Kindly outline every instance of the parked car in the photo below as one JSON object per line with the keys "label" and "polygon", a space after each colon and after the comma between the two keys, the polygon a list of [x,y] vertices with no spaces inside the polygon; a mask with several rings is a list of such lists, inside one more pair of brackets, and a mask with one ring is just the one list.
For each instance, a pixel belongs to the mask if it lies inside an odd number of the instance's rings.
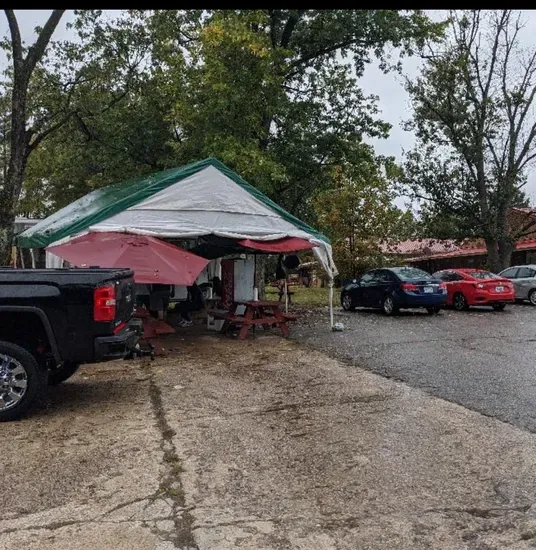
{"label": "parked car", "polygon": [[122,358],[131,352],[138,342],[141,329],[138,319],[132,319],[135,303],[135,291],[132,271],[128,269],[7,269],[0,269],[0,421],[13,420],[22,415],[44,392],[47,384],[58,384],[72,376],[82,363],[91,363]]}
{"label": "parked car", "polygon": [[518,301],[528,300],[532,305],[536,305],[536,265],[524,265],[520,266],[513,266],[506,269],[499,273],[500,276],[509,279],[513,283],[515,292],[515,299]]}
{"label": "parked car", "polygon": [[394,315],[399,309],[408,308],[426,308],[429,314],[438,313],[446,304],[447,292],[445,283],[433,277],[425,271],[411,267],[392,267],[370,270],[364,273],[360,278],[345,286],[341,292],[341,304],[344,310],[353,310],[357,307],[381,308],[386,315]]}
{"label": "parked car", "polygon": [[468,309],[472,306],[490,306],[497,311],[503,311],[507,303],[514,303],[514,289],[510,280],[485,270],[465,268],[467,269],[449,269],[436,272],[433,276],[445,282],[448,291],[447,300],[447,305],[459,311]]}

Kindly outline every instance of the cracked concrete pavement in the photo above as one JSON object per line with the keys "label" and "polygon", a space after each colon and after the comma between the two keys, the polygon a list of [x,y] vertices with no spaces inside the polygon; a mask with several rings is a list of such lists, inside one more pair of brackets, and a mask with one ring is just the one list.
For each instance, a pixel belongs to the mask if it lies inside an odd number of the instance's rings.
{"label": "cracked concrete pavement", "polygon": [[536,547],[536,436],[530,433],[358,368],[348,366],[294,342],[267,335],[245,343],[213,336],[185,337],[181,334],[165,342],[169,355],[155,361],[119,362],[83,367],[70,381],[52,390],[47,404],[22,421],[0,425],[3,439],[0,550],[127,549],[183,550],[272,549],[326,550],[445,549],[532,549]]}

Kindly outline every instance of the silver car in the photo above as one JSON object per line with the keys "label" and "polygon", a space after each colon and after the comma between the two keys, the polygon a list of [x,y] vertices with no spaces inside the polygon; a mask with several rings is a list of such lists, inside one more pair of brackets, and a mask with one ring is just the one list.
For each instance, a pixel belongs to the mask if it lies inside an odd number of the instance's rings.
{"label": "silver car", "polygon": [[522,301],[527,299],[532,305],[536,305],[536,265],[530,264],[532,265],[512,266],[502,271],[499,275],[506,278],[511,279],[514,285],[515,295],[516,300]]}

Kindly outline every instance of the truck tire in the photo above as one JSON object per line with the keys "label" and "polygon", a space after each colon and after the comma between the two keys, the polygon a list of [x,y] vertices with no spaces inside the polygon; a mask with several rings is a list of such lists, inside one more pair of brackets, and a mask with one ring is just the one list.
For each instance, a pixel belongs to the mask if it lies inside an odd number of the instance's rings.
{"label": "truck tire", "polygon": [[81,365],[77,363],[64,362],[63,365],[58,368],[54,369],[49,372],[48,379],[48,385],[57,385],[63,382],[75,374]]}
{"label": "truck tire", "polygon": [[0,341],[0,422],[18,419],[39,399],[45,390],[47,377],[46,372],[40,368],[36,360],[27,350],[16,344]]}

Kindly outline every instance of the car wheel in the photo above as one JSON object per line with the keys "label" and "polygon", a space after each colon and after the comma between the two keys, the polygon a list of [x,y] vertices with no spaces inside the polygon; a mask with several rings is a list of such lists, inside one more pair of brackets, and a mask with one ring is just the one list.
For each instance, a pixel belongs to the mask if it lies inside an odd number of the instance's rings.
{"label": "car wheel", "polygon": [[17,419],[25,413],[31,405],[35,403],[45,389],[47,377],[46,372],[40,368],[35,358],[26,350],[20,346],[5,342],[0,342],[0,421],[8,421]]}
{"label": "car wheel", "polygon": [[397,307],[396,307],[393,299],[391,295],[386,295],[383,300],[382,304],[382,308],[384,313],[389,316],[393,315],[397,313]]}
{"label": "car wheel", "polygon": [[441,310],[441,308],[439,307],[428,307],[430,308],[426,308],[429,315],[438,314]]}
{"label": "car wheel", "polygon": [[495,311],[503,311],[505,308],[506,304],[495,304],[492,306]]}
{"label": "car wheel", "polygon": [[48,385],[57,385],[63,382],[72,376],[76,373],[80,366],[79,364],[75,363],[66,362],[58,368],[54,369],[49,372],[48,381]]}
{"label": "car wheel", "polygon": [[453,308],[458,311],[467,310],[469,307],[467,303],[467,301],[465,297],[462,293],[456,293],[453,297]]}
{"label": "car wheel", "polygon": [[341,303],[343,310],[347,311],[351,311],[355,310],[355,306],[353,306],[352,300],[350,294],[346,293],[342,295],[341,299]]}
{"label": "car wheel", "polygon": [[536,305],[536,289],[532,289],[529,293],[528,295],[528,299],[531,305]]}

